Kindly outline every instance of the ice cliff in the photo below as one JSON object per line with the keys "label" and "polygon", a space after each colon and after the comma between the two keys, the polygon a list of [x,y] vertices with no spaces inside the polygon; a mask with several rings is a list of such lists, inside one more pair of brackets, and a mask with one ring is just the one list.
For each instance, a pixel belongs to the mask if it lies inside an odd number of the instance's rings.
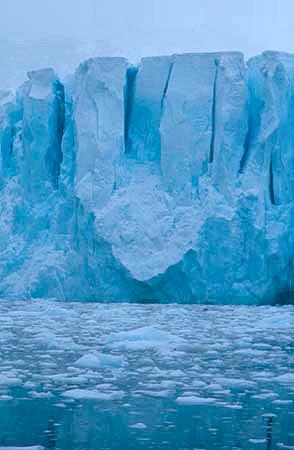
{"label": "ice cliff", "polygon": [[138,67],[132,67],[125,58],[95,58],[82,63],[73,75],[61,82],[52,69],[29,72],[27,81],[15,93],[0,91],[0,256],[0,297],[10,299],[51,298],[67,300],[239,303],[254,304],[290,300],[293,280],[293,205],[294,169],[294,55],[267,52],[245,63],[241,53],[190,54],[144,58]]}

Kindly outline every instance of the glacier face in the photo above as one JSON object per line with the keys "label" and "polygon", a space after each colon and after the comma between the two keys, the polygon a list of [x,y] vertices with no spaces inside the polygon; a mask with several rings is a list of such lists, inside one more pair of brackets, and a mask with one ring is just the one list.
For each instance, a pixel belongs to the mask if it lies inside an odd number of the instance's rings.
{"label": "glacier face", "polygon": [[190,54],[143,58],[138,67],[132,67],[125,58],[95,58],[82,63],[77,70],[62,83],[52,69],[29,72],[27,81],[15,93],[0,91],[0,255],[0,297],[13,299],[50,298],[65,300],[191,302],[260,304],[288,300],[291,295],[293,244],[294,132],[294,55],[267,51],[245,63],[241,53]]}

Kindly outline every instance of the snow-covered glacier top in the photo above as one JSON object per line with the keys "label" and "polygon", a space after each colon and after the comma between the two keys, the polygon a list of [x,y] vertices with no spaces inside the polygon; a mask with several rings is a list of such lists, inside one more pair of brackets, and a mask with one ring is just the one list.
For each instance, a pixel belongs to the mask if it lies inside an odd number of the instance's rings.
{"label": "snow-covered glacier top", "polygon": [[259,303],[290,300],[291,294],[293,239],[294,139],[294,55],[268,51],[245,63],[241,52],[207,53],[144,58],[136,68],[123,58],[93,58],[82,63],[73,75],[62,82],[52,68],[31,72],[16,94],[0,90],[0,255],[0,298],[52,298],[72,300],[243,303]]}

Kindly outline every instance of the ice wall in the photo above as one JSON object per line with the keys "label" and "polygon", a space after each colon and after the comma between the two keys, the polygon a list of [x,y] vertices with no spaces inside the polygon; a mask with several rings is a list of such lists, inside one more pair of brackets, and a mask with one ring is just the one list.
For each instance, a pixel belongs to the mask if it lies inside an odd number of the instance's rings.
{"label": "ice wall", "polygon": [[0,256],[0,298],[55,298],[63,300],[241,303],[251,304],[289,301],[291,297],[293,272],[294,113],[294,55],[267,52],[245,63],[241,53],[189,54],[143,59],[138,67],[130,66],[124,58],[93,58],[82,64],[63,84],[51,68],[29,73],[28,80],[15,94],[0,91]]}

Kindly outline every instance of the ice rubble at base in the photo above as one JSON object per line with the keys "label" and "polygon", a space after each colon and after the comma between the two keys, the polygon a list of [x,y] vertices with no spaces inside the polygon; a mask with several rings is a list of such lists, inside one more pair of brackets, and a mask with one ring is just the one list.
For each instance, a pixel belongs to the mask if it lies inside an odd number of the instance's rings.
{"label": "ice rubble at base", "polygon": [[245,63],[242,54],[236,53],[192,54],[144,58],[136,69],[123,58],[94,58],[83,63],[63,84],[51,68],[29,73],[29,79],[17,92],[15,97],[9,92],[0,92],[0,256],[0,298],[46,298],[113,301],[132,301],[242,303],[260,303],[288,299],[291,289],[291,260],[294,249],[290,231],[294,180],[294,55],[267,52]]}

